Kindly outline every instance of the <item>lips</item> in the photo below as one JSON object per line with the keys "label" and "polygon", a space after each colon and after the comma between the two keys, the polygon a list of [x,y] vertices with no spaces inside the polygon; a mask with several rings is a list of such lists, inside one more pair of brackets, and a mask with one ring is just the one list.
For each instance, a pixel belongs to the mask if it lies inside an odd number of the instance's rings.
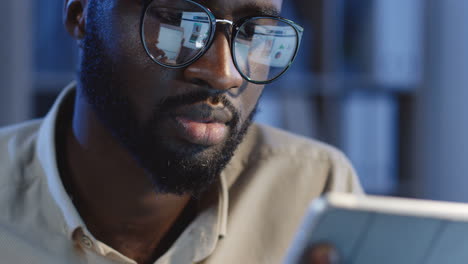
{"label": "lips", "polygon": [[173,115],[175,122],[175,132],[177,137],[194,144],[208,146],[216,145],[222,143],[227,138],[229,131],[228,123],[233,119],[232,113],[224,107],[220,106],[212,106],[206,103],[199,103],[195,104],[182,106],[175,109]]}

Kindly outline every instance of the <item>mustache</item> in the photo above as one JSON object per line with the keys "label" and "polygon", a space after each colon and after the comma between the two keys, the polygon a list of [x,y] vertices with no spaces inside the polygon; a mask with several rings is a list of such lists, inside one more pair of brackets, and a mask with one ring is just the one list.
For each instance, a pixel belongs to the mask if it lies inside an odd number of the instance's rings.
{"label": "mustache", "polygon": [[196,92],[192,92],[185,94],[176,96],[168,97],[162,100],[158,105],[157,110],[160,112],[170,113],[172,109],[176,108],[181,106],[188,105],[208,100],[214,103],[220,103],[236,117],[239,117],[239,112],[234,106],[227,98],[224,94],[214,94],[209,92],[203,91]]}

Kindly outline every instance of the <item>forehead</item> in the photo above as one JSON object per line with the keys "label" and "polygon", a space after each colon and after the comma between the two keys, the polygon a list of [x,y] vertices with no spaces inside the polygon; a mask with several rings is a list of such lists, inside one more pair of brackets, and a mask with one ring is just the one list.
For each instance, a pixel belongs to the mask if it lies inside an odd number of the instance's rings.
{"label": "forehead", "polygon": [[283,0],[194,0],[197,2],[209,8],[215,15],[224,16],[233,16],[256,15],[279,15],[281,8]]}

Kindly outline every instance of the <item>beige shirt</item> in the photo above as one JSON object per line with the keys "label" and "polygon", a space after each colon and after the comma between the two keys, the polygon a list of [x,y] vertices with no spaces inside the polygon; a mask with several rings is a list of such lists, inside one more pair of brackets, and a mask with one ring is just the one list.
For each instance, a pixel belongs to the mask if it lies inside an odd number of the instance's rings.
{"label": "beige shirt", "polygon": [[[155,264],[185,264],[189,263],[220,264],[240,264],[281,263],[310,201],[327,191],[362,192],[356,176],[347,159],[336,149],[312,140],[292,135],[274,128],[254,124],[229,164],[222,173],[219,187],[211,193],[212,199],[207,199],[204,208],[165,254]],[[57,117],[66,96],[72,96],[73,85],[64,90],[45,119],[29,122],[0,130],[0,263],[13,264],[34,264],[123,263],[136,263],[93,237],[65,191],[58,173],[55,143],[55,130]]]}

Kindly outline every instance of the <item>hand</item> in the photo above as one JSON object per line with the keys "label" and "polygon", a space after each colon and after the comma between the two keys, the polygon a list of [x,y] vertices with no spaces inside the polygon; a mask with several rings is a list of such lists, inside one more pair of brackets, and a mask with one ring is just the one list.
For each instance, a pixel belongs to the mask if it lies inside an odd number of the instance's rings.
{"label": "hand", "polygon": [[302,259],[301,264],[340,264],[340,258],[339,254],[337,250],[333,245],[325,243],[321,243],[312,246],[304,255]]}

